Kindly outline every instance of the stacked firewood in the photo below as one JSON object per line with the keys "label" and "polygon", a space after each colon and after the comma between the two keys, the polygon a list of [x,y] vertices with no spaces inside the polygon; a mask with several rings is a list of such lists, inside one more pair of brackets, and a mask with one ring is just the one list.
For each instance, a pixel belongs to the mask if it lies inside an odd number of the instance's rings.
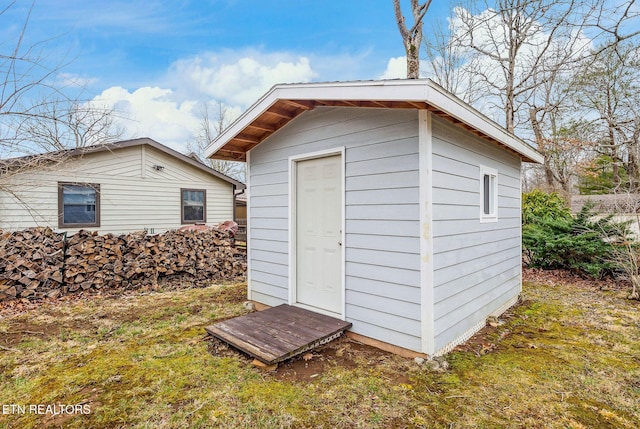
{"label": "stacked firewood", "polygon": [[[126,242],[124,237],[115,236],[111,234],[99,235],[95,232],[82,230],[67,239],[67,245],[64,272],[64,293],[93,288],[100,289],[104,287],[120,287],[124,276],[122,269],[123,248],[126,252]],[[121,268],[116,271],[116,266]]]}
{"label": "stacked firewood", "polygon": [[56,296],[60,293],[60,289],[63,281],[62,268],[64,261],[64,234],[55,233],[49,228],[38,227],[12,233],[0,231],[0,300],[22,297],[31,299]]}
{"label": "stacked firewood", "polygon": [[153,286],[165,279],[179,279],[198,285],[214,280],[227,280],[244,276],[246,268],[243,252],[233,246],[228,232],[213,229],[196,231],[171,231],[158,235],[148,235],[142,232],[116,236],[112,234],[99,235],[95,232],[81,231],[69,237],[65,243],[63,234],[56,234],[48,229],[36,229],[13,233],[5,233],[0,236],[5,244],[0,243],[0,300],[18,297],[37,298],[93,289],[119,290]]}

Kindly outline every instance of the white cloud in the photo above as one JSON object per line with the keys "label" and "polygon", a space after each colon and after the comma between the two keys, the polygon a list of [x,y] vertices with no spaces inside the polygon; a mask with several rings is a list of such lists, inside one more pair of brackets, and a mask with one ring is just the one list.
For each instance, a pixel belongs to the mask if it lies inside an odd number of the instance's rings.
{"label": "white cloud", "polygon": [[[106,89],[91,101],[95,104],[114,108],[123,119],[119,120],[126,131],[125,138],[149,137],[183,152],[187,152],[187,146],[198,132],[201,120],[201,106],[205,103],[222,103],[225,110],[225,119],[228,123],[237,117],[275,84],[307,82],[317,79],[320,73],[326,79],[336,78],[340,71],[355,73],[351,78],[370,78],[375,76],[360,75],[368,52],[362,53],[355,57],[339,54],[334,57],[305,56],[288,53],[266,53],[252,48],[240,51],[223,51],[215,53],[204,53],[193,57],[180,59],[171,65],[164,79],[153,86],[146,86],[131,90],[117,86]],[[381,78],[403,78],[406,74],[406,62],[403,56],[390,59],[386,70]],[[313,67],[311,63],[318,64],[318,68]]]}
{"label": "white cloud", "polygon": [[407,74],[407,67],[406,56],[402,56],[389,59],[386,69],[379,79],[389,79],[406,78]]}
{"label": "white cloud", "polygon": [[125,119],[119,121],[126,131],[126,138],[137,137],[149,137],[183,152],[187,151],[187,143],[193,139],[199,128],[201,120],[201,103],[219,102],[223,104],[227,121],[231,121],[276,83],[308,82],[316,76],[307,57],[278,53],[266,54],[255,51],[248,51],[240,54],[228,52],[217,54],[209,53],[175,62],[170,68],[167,79],[161,86],[147,86],[130,91],[121,87],[109,87],[91,101],[97,105],[112,107]]}
{"label": "white cloud", "polygon": [[203,95],[222,101],[226,104],[247,107],[254,102],[271,87],[278,83],[309,82],[316,76],[307,57],[280,53],[265,54],[253,50],[237,53],[229,52],[204,54],[191,58],[179,60],[172,65],[169,74],[169,81],[175,85],[179,85],[193,97],[199,98]]}
{"label": "white cloud", "polygon": [[149,137],[180,151],[185,151],[187,143],[199,125],[197,102],[192,100],[178,101],[174,99],[172,90],[155,87],[143,87],[131,92],[121,87],[112,87],[105,90],[91,101],[95,105],[112,107],[115,109],[118,122],[126,129],[125,138],[140,137]]}
{"label": "white cloud", "polygon": [[[402,56],[400,57],[393,57],[388,60],[387,66],[383,74],[379,76],[379,79],[406,79],[407,75],[407,65],[406,56]],[[420,60],[420,78],[428,77],[426,71],[428,69],[426,61]]]}

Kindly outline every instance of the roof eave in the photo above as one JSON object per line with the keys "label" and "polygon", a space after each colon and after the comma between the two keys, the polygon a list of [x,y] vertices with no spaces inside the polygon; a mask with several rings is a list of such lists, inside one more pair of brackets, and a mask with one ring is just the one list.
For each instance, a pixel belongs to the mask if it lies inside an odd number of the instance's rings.
{"label": "roof eave", "polygon": [[428,103],[433,106],[443,110],[463,123],[479,131],[519,154],[524,162],[543,163],[545,158],[536,150],[525,142],[459,99],[446,91],[437,85],[430,85],[431,92],[428,98]]}
{"label": "roof eave", "polygon": [[162,144],[150,138],[142,137],[128,140],[65,150],[36,155],[30,155],[3,161],[19,163],[21,159],[28,160],[34,158],[41,158],[46,161],[51,159],[54,160],[61,158],[81,157],[95,153],[117,150],[136,146],[147,145],[152,147],[168,155],[176,158],[204,172],[227,182],[233,185],[238,189],[245,189],[245,184],[222,173],[181,153]]}
{"label": "roof eave", "polygon": [[[287,84],[275,85],[216,138],[205,150],[205,156],[212,158],[219,151],[220,159],[244,159],[244,153],[240,157],[221,151],[227,143],[236,138],[253,123],[260,118],[279,101],[287,100],[346,101],[359,101],[368,100],[424,103],[446,113],[448,117],[455,118],[456,122],[462,123],[515,152],[526,162],[543,163],[543,156],[526,143],[440,87],[430,80],[383,80],[376,81]],[[260,143],[258,140],[251,148]]]}

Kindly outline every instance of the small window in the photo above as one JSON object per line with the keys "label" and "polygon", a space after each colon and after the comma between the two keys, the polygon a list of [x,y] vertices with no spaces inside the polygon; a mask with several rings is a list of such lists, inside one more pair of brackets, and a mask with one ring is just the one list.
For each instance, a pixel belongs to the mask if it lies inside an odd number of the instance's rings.
{"label": "small window", "polygon": [[58,183],[58,216],[59,220],[58,225],[59,228],[100,227],[100,185],[96,184],[68,183]]}
{"label": "small window", "polygon": [[481,199],[480,204],[480,222],[496,222],[498,218],[498,181],[497,170],[483,166],[480,166],[480,195]]}
{"label": "small window", "polygon": [[181,223],[185,224],[206,223],[206,190],[190,189],[181,189]]}

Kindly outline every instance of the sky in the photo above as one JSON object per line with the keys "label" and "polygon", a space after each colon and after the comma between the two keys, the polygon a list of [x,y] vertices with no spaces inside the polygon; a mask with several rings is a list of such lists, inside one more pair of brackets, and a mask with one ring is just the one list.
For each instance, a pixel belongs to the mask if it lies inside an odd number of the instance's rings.
{"label": "sky", "polygon": [[[84,88],[83,98],[104,106],[112,106],[125,118],[120,121],[126,130],[125,138],[149,137],[183,152],[187,151],[200,122],[202,103],[223,103],[230,118],[238,115],[276,83],[394,78],[405,77],[404,49],[394,16],[392,0],[185,0],[181,1],[137,0],[34,0],[19,0],[0,15],[0,44],[12,45],[22,25],[27,22],[26,38],[22,46],[44,46],[43,55],[51,64],[64,64],[60,78]],[[435,0],[429,10],[426,22],[446,22],[450,7],[447,0]],[[405,16],[409,16],[409,0],[403,0]],[[0,10],[11,2],[0,0]]]}

